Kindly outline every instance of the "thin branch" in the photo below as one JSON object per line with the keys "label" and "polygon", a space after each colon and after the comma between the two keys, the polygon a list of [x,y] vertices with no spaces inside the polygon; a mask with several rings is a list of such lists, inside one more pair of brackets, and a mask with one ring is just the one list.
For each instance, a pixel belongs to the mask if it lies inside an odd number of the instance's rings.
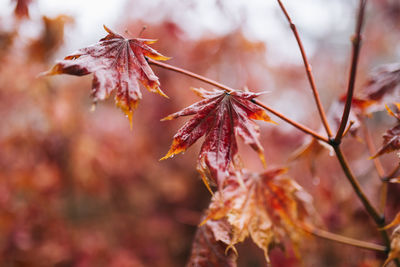
{"label": "thin branch", "polygon": [[256,100],[252,100],[252,102],[253,102],[261,107],[275,115],[303,132],[308,134],[319,140],[329,144],[329,140],[326,137],[322,136],[314,131],[286,117],[286,116],[271,108]]}
{"label": "thin branch", "polygon": [[157,61],[154,60],[150,58],[146,58],[149,64],[155,65],[159,67],[173,71],[193,78],[209,84],[219,88],[228,92],[230,92],[234,91],[234,89],[222,84],[198,74],[189,71],[169,64]]}
{"label": "thin branch", "polygon": [[351,238],[336,234],[320,229],[314,227],[310,228],[309,226],[307,227],[303,227],[303,230],[317,237],[336,242],[352,246],[366,249],[381,252],[386,252],[387,248],[384,246],[377,244],[367,242]]}
{"label": "thin branch", "polygon": [[365,8],[366,4],[366,0],[359,0],[359,6],[357,20],[355,29],[355,33],[351,39],[352,45],[352,53],[351,64],[347,88],[347,92],[346,101],[340,125],[335,137],[335,142],[340,143],[348,120],[352,102],[354,91],[358,62],[361,44],[361,33],[364,20]]}
{"label": "thin branch", "polygon": [[[170,70],[196,79],[209,84],[215,86],[228,92],[234,91],[234,89],[222,84],[210,79],[206,78],[205,77],[183,69],[164,63],[153,60],[148,57],[148,63],[154,65],[158,66],[162,68]],[[329,140],[312,130],[303,125],[300,124],[292,120],[284,115],[273,109],[256,100],[251,101],[256,104],[275,115],[291,125],[305,133],[310,135],[317,139],[322,141],[329,144]]]}
{"label": "thin branch", "polygon": [[328,123],[326,115],[320,99],[318,91],[316,87],[313,75],[311,66],[308,61],[304,48],[296,27],[292,20],[283,4],[280,0],[277,0],[279,5],[285,16],[290,25],[290,27],[295,37],[300,50],[301,54],[304,64],[307,76],[310,84],[320,117],[326,131],[329,137],[333,136],[332,135],[332,132]]}
{"label": "thin branch", "polygon": [[358,197],[361,201],[369,215],[371,216],[378,227],[378,229],[381,234],[383,240],[386,247],[390,248],[390,240],[388,235],[386,231],[380,228],[385,227],[385,222],[384,218],[379,213],[372,205],[368,198],[362,189],[358,181],[353,174],[348,164],[348,163],[341,150],[340,145],[332,145],[336,154],[338,160],[348,180],[351,184],[354,190]]}
{"label": "thin branch", "polygon": [[382,178],[382,181],[387,182],[391,179],[394,178],[400,169],[400,162],[388,175]]}

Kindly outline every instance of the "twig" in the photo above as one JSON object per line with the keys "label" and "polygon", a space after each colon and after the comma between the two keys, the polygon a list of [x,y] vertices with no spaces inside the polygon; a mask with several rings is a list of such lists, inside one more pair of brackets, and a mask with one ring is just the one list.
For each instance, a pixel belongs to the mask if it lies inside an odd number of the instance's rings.
{"label": "twig", "polygon": [[400,162],[388,175],[382,178],[383,183],[384,182],[388,182],[391,179],[395,177],[397,173],[400,169]]}
{"label": "twig", "polygon": [[372,217],[378,227],[378,229],[381,234],[383,240],[386,247],[390,248],[390,240],[388,235],[385,230],[379,229],[385,226],[385,222],[384,218],[379,213],[372,205],[364,192],[361,187],[358,181],[353,174],[348,164],[348,163],[341,150],[340,145],[333,144],[332,147],[333,147],[340,164],[347,178],[351,184],[354,190],[358,197],[361,201],[369,215]]}
{"label": "twig", "polygon": [[347,88],[347,92],[346,101],[340,125],[335,137],[335,142],[340,143],[348,120],[352,102],[356,77],[359,56],[361,44],[361,32],[364,20],[365,8],[366,4],[366,0],[359,0],[359,7],[356,25],[355,29],[355,33],[351,40],[352,44],[352,52],[351,65],[348,82]]}
{"label": "twig", "polygon": [[329,140],[325,137],[302,125],[286,117],[286,116],[271,108],[256,100],[251,101],[253,102],[261,107],[275,115],[303,132],[308,134],[319,140],[329,144]]}
{"label": "twig", "polygon": [[366,249],[381,252],[386,252],[387,248],[384,246],[377,244],[367,242],[351,238],[336,234],[320,229],[314,227],[312,228],[308,226],[309,227],[303,227],[303,230],[313,235],[324,239],[329,240],[340,243],[345,244],[352,246]]}
{"label": "twig", "polygon": [[330,139],[331,135],[332,137],[332,132],[328,123],[326,115],[324,109],[320,100],[319,94],[315,84],[311,66],[308,61],[304,48],[296,27],[292,20],[283,4],[280,0],[277,0],[281,9],[290,25],[290,27],[295,37],[299,47],[304,64],[307,76],[310,84],[320,117],[326,131]]}
{"label": "twig", "polygon": [[[148,58],[148,63],[166,69],[188,76],[209,84],[215,86],[228,92],[232,92],[234,89],[222,84],[198,74],[170,65],[166,63],[156,61]],[[303,125],[300,124],[292,120],[284,115],[273,109],[256,100],[251,101],[256,104],[275,115],[291,125],[305,133],[310,135],[317,139],[322,141],[329,144],[329,140],[312,130]]]}

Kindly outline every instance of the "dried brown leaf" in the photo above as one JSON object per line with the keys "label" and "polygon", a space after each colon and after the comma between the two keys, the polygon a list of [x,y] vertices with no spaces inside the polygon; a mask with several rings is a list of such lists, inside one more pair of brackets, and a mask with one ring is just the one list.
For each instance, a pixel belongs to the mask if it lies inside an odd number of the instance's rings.
{"label": "dried brown leaf", "polygon": [[236,262],[237,256],[232,250],[227,250],[228,246],[231,242],[230,237],[231,227],[226,220],[222,220],[214,221],[210,220],[198,227],[192,247],[191,255],[188,262],[187,267],[233,267],[237,266]]}
{"label": "dried brown leaf", "polygon": [[[240,176],[231,177],[227,182],[227,186],[221,191],[216,193],[210,206],[207,218],[216,220],[227,217],[228,222],[233,226],[232,237],[232,246],[245,240],[249,235],[258,246],[264,250],[266,260],[269,261],[268,254],[270,247],[281,242],[286,235],[295,243],[299,242],[302,231],[300,226],[307,224],[309,219],[309,214],[312,213],[311,196],[306,193],[296,182],[289,178],[282,176],[286,169],[278,169],[269,170],[261,174],[245,172]],[[240,179],[245,186],[241,185]]]}

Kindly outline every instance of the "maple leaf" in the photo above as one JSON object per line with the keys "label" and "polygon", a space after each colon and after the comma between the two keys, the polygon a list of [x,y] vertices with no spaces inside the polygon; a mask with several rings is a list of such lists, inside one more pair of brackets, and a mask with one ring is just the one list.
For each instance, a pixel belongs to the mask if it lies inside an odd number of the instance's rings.
{"label": "maple leaf", "polygon": [[191,255],[187,264],[186,267],[233,267],[237,266],[236,262],[237,256],[233,251],[228,251],[226,250],[231,241],[230,237],[231,227],[226,220],[221,220],[215,221],[209,220],[203,225],[198,227],[193,243],[192,248]]}
{"label": "maple leaf", "polygon": [[250,101],[261,94],[241,91],[226,92],[221,90],[208,91],[201,89],[193,89],[196,93],[204,99],[187,107],[180,111],[166,117],[161,120],[171,120],[182,116],[195,115],[192,119],[185,123],[178,131],[175,135],[170,149],[163,160],[184,151],[197,141],[201,137],[205,134],[205,140],[202,146],[199,154],[198,169],[202,175],[206,185],[209,189],[207,178],[209,173],[213,181],[221,188],[226,175],[229,169],[230,164],[237,162],[238,150],[235,134],[239,136],[257,152],[263,163],[265,163],[263,153],[263,149],[258,139],[259,135],[259,128],[251,119],[262,120],[268,122],[272,122],[270,118],[262,108]]}
{"label": "maple leaf", "polygon": [[155,40],[137,38],[127,39],[113,32],[104,25],[104,29],[108,32],[108,35],[100,40],[97,44],[81,49],[60,61],[47,72],[43,75],[68,74],[80,76],[92,73],[94,74],[92,89],[92,93],[95,102],[99,100],[104,100],[115,90],[115,99],[116,103],[125,113],[128,117],[131,124],[133,112],[136,109],[138,102],[142,97],[139,87],[139,82],[150,91],[161,95],[167,97],[161,90],[158,78],[153,72],[146,60],[147,57],[157,60],[168,60],[169,58],[162,55],[147,45],[155,42]]}
{"label": "maple leaf", "polygon": [[397,119],[398,124],[394,127],[388,130],[387,131],[383,136],[383,144],[381,148],[379,149],[375,155],[370,158],[375,158],[382,155],[386,153],[389,153],[400,149],[400,104],[397,104],[397,112],[392,111],[386,106],[387,109],[389,114]]}
{"label": "maple leaf", "polygon": [[311,196],[304,191],[295,181],[287,177],[281,176],[285,171],[285,169],[277,168],[272,169],[260,174],[245,171],[241,176],[232,176],[227,181],[227,185],[223,190],[216,193],[209,208],[207,218],[203,223],[210,219],[215,220],[226,218],[232,226],[231,246],[243,241],[250,236],[257,246],[263,249],[267,261],[269,261],[268,255],[269,247],[280,242],[286,234],[292,241],[297,242],[300,240],[300,233],[302,233],[300,226],[307,225],[308,221],[308,217],[313,211],[311,204]]}

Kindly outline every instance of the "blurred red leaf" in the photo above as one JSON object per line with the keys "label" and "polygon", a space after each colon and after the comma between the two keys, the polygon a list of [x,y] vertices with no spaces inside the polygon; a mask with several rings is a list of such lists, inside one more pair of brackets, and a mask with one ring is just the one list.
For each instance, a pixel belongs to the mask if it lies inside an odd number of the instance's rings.
{"label": "blurred red leaf", "polygon": [[366,99],[376,101],[377,105],[373,105],[376,110],[384,110],[384,105],[382,104],[389,103],[400,102],[400,64],[392,64],[388,65],[384,65],[378,68],[371,76],[367,84],[363,89],[362,93]]}
{"label": "blurred red leaf", "polygon": [[157,60],[165,60],[169,59],[147,45],[152,43],[156,40],[135,38],[131,39],[127,39],[113,32],[104,25],[104,29],[108,32],[108,35],[100,40],[97,44],[81,49],[60,61],[48,71],[44,75],[67,74],[80,76],[94,73],[92,92],[95,101],[105,99],[116,89],[115,99],[117,104],[125,113],[131,122],[133,113],[138,103],[142,96],[140,91],[138,81],[150,91],[168,97],[160,90],[158,77],[153,72],[146,60],[147,57]]}
{"label": "blurred red leaf", "polygon": [[383,136],[384,141],[382,146],[378,151],[372,158],[375,158],[382,155],[386,153],[389,153],[394,151],[400,149],[400,125],[398,125],[388,130]]}
{"label": "blurred red leaf", "polygon": [[260,93],[256,93],[236,91],[228,93],[220,90],[216,90],[212,92],[201,89],[194,89],[196,93],[204,99],[180,111],[170,115],[162,120],[171,120],[182,116],[195,115],[192,119],[187,122],[176,134],[170,149],[163,160],[184,151],[199,139],[202,135],[207,135],[200,151],[198,169],[202,174],[207,186],[206,177],[206,173],[209,171],[214,181],[221,189],[228,170],[231,163],[236,163],[238,149],[235,134],[238,135],[258,153],[261,160],[265,163],[263,153],[263,149],[258,139],[259,135],[259,127],[250,119],[261,120],[271,122],[270,118],[262,108],[251,102],[252,99],[260,95]]}
{"label": "blurred red leaf", "polygon": [[311,196],[306,193],[295,181],[287,177],[280,176],[285,172],[285,169],[271,169],[261,174],[246,172],[240,176],[234,176],[227,180],[227,186],[221,191],[215,194],[206,219],[212,219],[217,220],[223,218],[227,218],[228,222],[232,225],[232,241],[231,246],[243,241],[249,236],[258,246],[264,250],[266,260],[269,261],[268,253],[270,246],[281,242],[284,235],[288,235],[292,241],[298,242],[300,238],[299,233],[301,233],[300,226],[307,223],[308,217],[312,210],[311,201]]}
{"label": "blurred red leaf", "polygon": [[53,54],[64,42],[64,30],[65,24],[71,23],[75,20],[72,17],[64,15],[60,15],[54,18],[43,16],[42,20],[44,25],[44,29],[38,39],[34,40],[29,47],[29,55],[32,60],[39,61],[45,61],[49,59]]}
{"label": "blurred red leaf", "polygon": [[236,261],[237,255],[231,250],[227,250],[228,245],[231,243],[230,237],[231,227],[226,220],[222,220],[214,221],[210,220],[203,225],[198,227],[192,247],[191,255],[187,267],[233,267],[237,266]]}
{"label": "blurred red leaf", "polygon": [[[400,149],[400,124],[399,124],[394,127],[388,130],[387,131],[383,136],[383,144],[382,146],[372,158],[375,158],[382,155],[386,153],[389,153],[394,151]],[[397,110],[398,111],[394,112],[387,106],[386,107],[389,114],[397,119],[398,123],[400,123],[400,104],[396,103]]]}
{"label": "blurred red leaf", "polygon": [[32,0],[12,0],[17,3],[16,4],[14,11],[14,13],[16,17],[21,19],[22,18],[29,18],[29,5],[31,4]]}

